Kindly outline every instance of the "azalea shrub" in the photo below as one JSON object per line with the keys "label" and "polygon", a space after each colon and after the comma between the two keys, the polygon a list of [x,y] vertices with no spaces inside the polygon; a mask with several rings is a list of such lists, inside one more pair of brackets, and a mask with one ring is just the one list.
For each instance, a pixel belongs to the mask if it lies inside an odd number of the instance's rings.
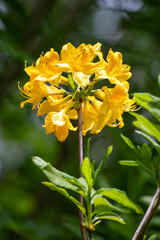
{"label": "azalea shrub", "polygon": [[[115,52],[110,49],[106,59],[103,56],[100,42],[94,45],[88,44],[81,44],[77,49],[70,43],[63,46],[59,55],[53,48],[38,58],[35,65],[29,66],[26,63],[25,70],[30,78],[28,82],[23,87],[19,87],[21,94],[27,99],[20,104],[22,109],[27,102],[33,105],[32,110],[37,109],[37,116],[45,116],[44,125],[41,126],[46,129],[46,134],[54,133],[59,141],[65,141],[70,131],[78,131],[79,135],[79,168],[80,174],[78,177],[70,175],[55,168],[45,161],[38,157],[33,158],[34,163],[40,168],[50,181],[43,183],[52,190],[60,193],[78,207],[79,211],[81,235],[82,240],[86,239],[85,228],[88,232],[89,239],[91,240],[93,231],[102,220],[111,220],[124,224],[125,222],[119,214],[123,213],[127,213],[126,209],[134,210],[136,213],[143,214],[143,210],[128,197],[125,192],[114,188],[105,188],[95,189],[95,183],[108,157],[112,151],[112,146],[108,147],[107,151],[98,168],[95,168],[95,162],[90,159],[89,150],[89,140],[85,158],[83,160],[83,136],[88,132],[91,134],[97,134],[102,131],[105,126],[122,128],[124,126],[123,113],[137,110],[136,105],[137,96],[129,98],[129,78],[131,77],[130,66],[123,63],[123,58],[121,52]],[[81,196],[76,198],[75,193]],[[132,166],[138,164],[131,162]],[[130,140],[125,140],[128,144]],[[124,166],[126,162],[121,162]],[[140,101],[138,105],[142,105]],[[149,147],[145,147],[144,151]]]}

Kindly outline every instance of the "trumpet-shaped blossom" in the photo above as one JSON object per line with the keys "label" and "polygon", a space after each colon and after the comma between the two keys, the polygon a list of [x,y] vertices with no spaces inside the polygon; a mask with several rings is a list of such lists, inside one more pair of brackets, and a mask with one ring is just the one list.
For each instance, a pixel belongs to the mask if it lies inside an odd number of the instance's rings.
{"label": "trumpet-shaped blossom", "polygon": [[62,111],[57,113],[58,112],[52,112],[48,113],[48,114],[45,119],[45,125],[43,126],[46,130],[46,134],[50,134],[50,133],[54,132],[58,140],[62,142],[63,141],[67,138],[69,131],[70,130],[75,131],[78,129],[75,127],[73,127],[72,123],[70,121],[68,116],[64,113],[63,114],[63,109]]}
{"label": "trumpet-shaped blossom", "polygon": [[61,69],[54,63],[57,63],[59,60],[59,56],[57,52],[55,52],[53,48],[51,50],[47,52],[44,56],[42,54],[38,59],[35,66],[30,66],[25,68],[26,73],[29,75],[31,80],[36,80],[46,82],[46,81],[51,83],[55,86],[59,86],[59,83],[67,84],[67,78],[66,78],[61,75],[63,70],[61,72]]}
{"label": "trumpet-shaped blossom", "polygon": [[82,44],[76,49],[71,43],[67,43],[69,44],[64,45],[61,52],[61,62],[57,65],[66,72],[71,72],[74,80],[78,85],[83,87],[88,85],[90,82],[90,75],[100,70],[102,63],[103,62],[99,61],[95,63],[93,61],[96,57],[97,56],[102,59],[102,54],[100,50],[101,49],[101,45],[102,44],[98,43],[93,46],[89,44],[88,45]]}
{"label": "trumpet-shaped blossom", "polygon": [[21,106],[22,109],[26,103],[32,103],[33,105],[32,110],[35,109],[38,104],[41,103],[42,99],[45,97],[59,96],[63,96],[63,95],[65,91],[62,89],[57,89],[57,88],[53,86],[49,86],[44,82],[39,81],[35,80],[31,80],[33,81],[30,81],[25,84],[23,89],[19,87],[20,90],[22,95],[28,100],[21,102],[20,106]]}
{"label": "trumpet-shaped blossom", "polygon": [[102,89],[103,93],[101,93],[103,99],[103,103],[102,103],[100,108],[96,119],[95,120],[91,133],[98,133],[107,125],[111,127],[114,127],[119,126],[121,129],[124,125],[122,115],[125,110],[130,111],[135,101],[130,99],[129,98],[127,89],[123,86],[119,85],[117,85],[113,88],[108,89],[105,85]]}
{"label": "trumpet-shaped blossom", "polygon": [[103,79],[107,79],[109,80],[111,84],[116,84],[123,85],[128,89],[129,89],[129,85],[127,81],[132,75],[130,71],[130,66],[123,64],[123,60],[122,55],[120,52],[114,52],[110,49],[105,62],[104,63],[104,67],[101,71],[96,74],[96,78],[101,80]]}
{"label": "trumpet-shaped blossom", "polygon": [[[135,108],[135,100],[129,98],[129,84],[127,80],[131,77],[130,69],[129,65],[123,64],[122,54],[118,52],[114,52],[110,49],[105,62],[105,60],[101,51],[101,44],[90,45],[82,44],[76,49],[70,42],[62,47],[60,55],[52,49],[45,54],[40,56],[36,62],[36,64],[25,68],[26,73],[29,75],[30,79],[22,88],[19,87],[22,95],[28,99],[20,103],[21,108],[27,103],[31,103],[33,105],[32,110],[37,108],[37,116],[46,115],[44,127],[47,134],[54,132],[59,141],[63,141],[68,137],[69,130],[76,131],[78,128],[73,126],[71,121],[74,121],[78,119],[77,111],[81,103],[82,105],[82,122],[83,120],[82,130],[84,135],[89,131],[93,134],[99,133],[107,125],[111,127],[119,126],[121,128],[124,124],[122,116],[124,112],[128,112]],[[101,88],[96,89],[96,83],[104,79],[106,80],[105,85]],[[107,86],[107,81],[114,85],[110,89]]]}

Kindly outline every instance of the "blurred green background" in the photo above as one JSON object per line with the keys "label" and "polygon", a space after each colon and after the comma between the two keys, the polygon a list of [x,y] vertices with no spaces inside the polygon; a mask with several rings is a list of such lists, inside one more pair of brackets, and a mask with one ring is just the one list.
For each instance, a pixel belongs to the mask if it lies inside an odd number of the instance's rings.
{"label": "blurred green background", "polygon": [[[0,0],[0,124],[0,240],[80,240],[79,222],[77,217],[78,211],[71,203],[56,192],[52,192],[40,183],[46,179],[31,161],[31,156],[39,156],[45,160],[51,162],[56,168],[78,177],[78,150],[77,133],[70,133],[68,139],[62,143],[58,142],[54,135],[46,135],[45,130],[41,127],[44,118],[36,118],[36,112],[32,112],[29,104],[20,110],[19,104],[23,99],[19,92],[17,85],[18,80],[22,85],[29,80],[24,70],[24,60],[29,65],[36,61],[40,54],[53,48],[60,53],[62,45],[70,42],[77,47],[80,43],[93,44],[102,42],[102,50],[105,57],[110,48],[122,52],[125,63],[131,66],[132,77],[130,81],[130,93],[139,92],[148,92],[159,97],[159,89],[157,79],[160,68],[160,1],[139,0],[9,0]],[[131,199],[142,206],[145,211],[148,201],[155,191],[156,187],[155,183],[151,177],[138,168],[130,168],[119,165],[118,160],[135,159],[133,154],[120,137],[120,133],[131,138],[134,143],[141,144],[145,141],[134,133],[135,129],[132,125],[133,117],[128,114],[124,114],[125,125],[122,129],[106,127],[99,135],[91,135],[91,157],[98,164],[109,145],[113,144],[114,150],[97,182],[97,187],[115,187],[125,191]],[[118,223],[107,221],[102,223],[96,230],[94,234],[94,240],[127,240],[131,238],[142,217],[131,212],[123,217],[127,224],[123,226]],[[160,240],[160,213],[156,214],[147,233],[148,237],[155,232]],[[138,112],[152,118],[147,112],[142,109]],[[85,146],[89,135],[88,133],[84,140]]]}

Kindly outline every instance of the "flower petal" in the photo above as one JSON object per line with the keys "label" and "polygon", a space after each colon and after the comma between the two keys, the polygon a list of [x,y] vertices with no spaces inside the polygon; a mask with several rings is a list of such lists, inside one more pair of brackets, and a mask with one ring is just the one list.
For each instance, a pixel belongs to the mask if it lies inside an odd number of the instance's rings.
{"label": "flower petal", "polygon": [[76,83],[81,86],[87,86],[89,84],[90,80],[89,81],[89,76],[86,75],[81,72],[74,72],[73,74],[73,78]]}

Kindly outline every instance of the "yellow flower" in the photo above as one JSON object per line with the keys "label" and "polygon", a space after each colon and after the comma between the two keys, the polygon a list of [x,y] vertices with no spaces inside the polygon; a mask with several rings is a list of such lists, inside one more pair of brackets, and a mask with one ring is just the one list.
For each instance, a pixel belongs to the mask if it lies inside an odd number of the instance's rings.
{"label": "yellow flower", "polygon": [[83,101],[82,106],[82,123],[83,121],[82,130],[84,136],[85,136],[87,131],[91,130],[94,124],[96,117],[97,119],[98,112],[100,108],[101,104],[100,100],[99,102],[95,97],[88,97],[88,99]]}
{"label": "yellow flower", "polygon": [[96,74],[96,79],[100,80],[108,78],[107,79],[113,84],[118,84],[123,85],[128,89],[129,89],[129,85],[127,81],[131,76],[132,75],[130,71],[130,66],[123,64],[122,54],[119,52],[113,52],[110,48],[110,50],[106,58],[107,62],[104,62],[104,68]]}
{"label": "yellow flower", "polygon": [[23,108],[26,103],[32,103],[33,105],[32,110],[36,108],[36,107],[42,100],[44,96],[44,94],[42,90],[43,86],[44,88],[44,83],[41,83],[37,81],[32,82],[34,83],[28,82],[25,84],[23,89],[21,88],[19,88],[21,93],[22,93],[25,98],[27,98],[27,100],[20,103],[20,107]]}
{"label": "yellow flower", "polygon": [[68,96],[64,98],[62,98],[62,95],[57,95],[55,99],[55,96],[51,97],[53,96],[49,96],[48,95],[47,100],[46,100],[40,104],[40,105],[37,112],[37,116],[39,116],[47,114],[50,112],[58,112],[62,110],[68,102],[70,99],[70,97]]}
{"label": "yellow flower", "polygon": [[[45,54],[40,56],[36,62],[35,66],[26,67],[25,70],[30,77],[30,80],[24,86],[24,88],[19,88],[23,96],[28,99],[20,103],[21,108],[27,103],[33,104],[32,110],[37,108],[37,116],[39,116],[47,114],[44,127],[47,134],[54,132],[59,141],[64,141],[68,135],[70,129],[71,130],[76,131],[77,128],[72,125],[70,119],[77,120],[78,118],[77,109],[82,102],[82,119],[83,123],[82,128],[83,135],[85,135],[88,130],[92,133],[98,133],[107,125],[111,127],[117,126],[122,127],[124,125],[122,116],[123,112],[127,112],[135,109],[135,99],[129,99],[128,91],[129,89],[129,84],[127,80],[131,77],[130,68],[128,65],[123,64],[122,54],[118,52],[109,51],[106,61],[103,58],[100,42],[94,45],[89,44],[87,45],[83,43],[76,49],[70,42],[62,47],[60,58],[57,52],[52,49]],[[94,89],[95,83],[104,79],[108,79],[110,83],[115,85],[112,89],[105,86],[101,89]],[[68,88],[62,85],[70,85],[72,89]],[[65,73],[69,73],[68,78],[64,77]]]}
{"label": "yellow flower", "polygon": [[20,91],[25,98],[29,98],[25,101],[21,102],[20,107],[23,108],[26,103],[32,103],[33,105],[32,110],[36,108],[38,104],[42,101],[43,98],[49,96],[47,95],[53,96],[60,95],[60,96],[64,94],[65,92],[65,90],[61,89],[57,89],[56,87],[52,86],[47,86],[44,82],[33,80],[31,81],[30,81],[25,84],[23,89],[19,87]]}
{"label": "yellow flower", "polygon": [[43,126],[46,130],[46,134],[52,134],[50,133],[54,132],[58,140],[62,142],[63,141],[67,138],[69,131],[70,130],[75,131],[78,129],[75,127],[73,127],[72,123],[70,121],[68,116],[64,112],[64,110],[63,110],[59,112],[49,112],[45,119],[45,125]]}
{"label": "yellow flower", "polygon": [[102,59],[102,54],[100,50],[102,44],[98,43],[93,46],[89,44],[88,45],[82,44],[76,49],[71,43],[67,43],[69,44],[64,45],[61,52],[61,62],[57,65],[62,68],[64,72],[72,72],[72,75],[74,80],[78,85],[83,87],[88,85],[90,81],[90,76],[99,70],[101,66],[101,62],[100,61],[95,63],[93,61],[96,56],[97,56]]}
{"label": "yellow flower", "polygon": [[[85,136],[87,131],[91,130],[94,124],[96,118],[98,114],[98,112],[102,103],[93,96],[90,96],[82,102],[82,122],[83,122],[82,126],[82,130],[83,136]],[[77,110],[73,109],[71,109],[67,114],[69,118],[74,120],[78,119],[78,117]]]}
{"label": "yellow flower", "polygon": [[[124,125],[122,115],[124,111],[130,111],[133,107],[134,102],[135,104],[135,99],[129,99],[128,92],[128,91],[124,86],[120,85],[116,85],[115,87],[110,89],[105,86],[101,89],[105,92],[101,92],[103,93],[98,92],[98,95],[102,100],[103,98],[103,102],[101,106],[93,127],[91,131],[91,133],[98,133],[107,125],[111,127],[114,127],[119,126],[119,128],[123,127]],[[96,91],[95,94],[96,96]]]}
{"label": "yellow flower", "polygon": [[49,50],[44,56],[41,55],[36,62],[36,66],[30,66],[25,68],[26,73],[30,76],[30,80],[36,80],[40,81],[49,82],[56,86],[59,86],[59,82],[60,83],[67,85],[68,83],[68,79],[62,76],[61,75],[62,71],[60,69],[55,63],[59,61],[59,57],[58,53],[54,51],[54,49]]}

